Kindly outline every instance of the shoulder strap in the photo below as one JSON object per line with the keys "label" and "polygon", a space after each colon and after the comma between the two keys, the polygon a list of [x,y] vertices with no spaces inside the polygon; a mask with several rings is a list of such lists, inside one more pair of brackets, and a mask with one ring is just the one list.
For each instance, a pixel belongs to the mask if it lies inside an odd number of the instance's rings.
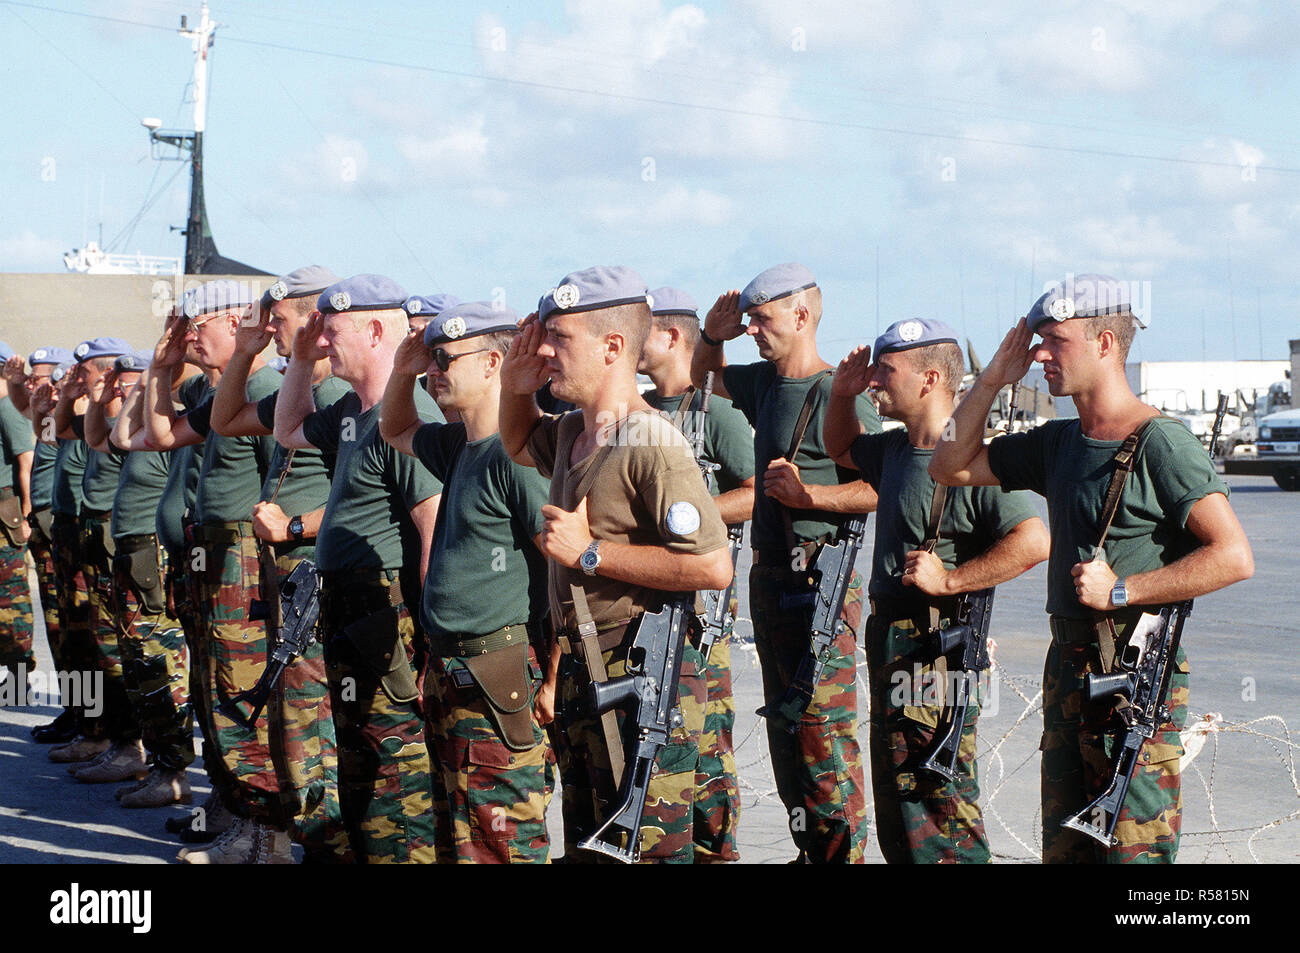
{"label": "shoulder strap", "polygon": [[[827,370],[817,375],[810,387],[800,411],[785,458],[792,463],[801,445],[810,422],[818,388],[821,380],[834,372]],[[799,544],[794,534],[790,509],[782,504],[777,504],[781,512],[788,547],[792,550]]]}
{"label": "shoulder strap", "polygon": [[[1114,457],[1115,466],[1106,495],[1102,516],[1102,527],[1093,559],[1100,557],[1110,528],[1117,513],[1120,500],[1128,477],[1134,468],[1141,439],[1155,417],[1151,417],[1144,421],[1126,438]],[[1096,633],[1102,673],[1109,674],[1113,671],[1117,648],[1116,631],[1113,619],[1106,612],[1094,611],[1094,628]]]}
{"label": "shoulder strap", "polygon": [[684,425],[689,416],[696,390],[692,384],[684,393],[680,405],[674,413],[671,418],[672,423],[689,439],[691,434],[685,434]]}
{"label": "shoulder strap", "polygon": [[936,482],[932,496],[928,520],[926,536],[921,549],[932,554],[938,542],[940,525],[948,494],[949,489],[946,485]]}

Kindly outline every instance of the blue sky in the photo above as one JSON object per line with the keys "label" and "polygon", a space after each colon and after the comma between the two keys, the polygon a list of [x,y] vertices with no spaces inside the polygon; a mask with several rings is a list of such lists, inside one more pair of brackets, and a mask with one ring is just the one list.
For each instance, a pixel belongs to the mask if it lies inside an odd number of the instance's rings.
{"label": "blue sky", "polygon": [[[414,293],[449,291],[467,299],[497,295],[524,312],[567,271],[599,263],[631,264],[653,285],[680,285],[704,305],[774,262],[802,260],[824,287],[823,355],[834,360],[897,318],[940,317],[967,334],[985,357],[1048,280],[1070,272],[1106,271],[1145,288],[1152,323],[1135,345],[1134,359],[1282,358],[1300,330],[1296,259],[1300,222],[1300,15],[1295,4],[1182,1],[932,3],[771,0],[453,4],[217,1],[206,150],[209,216],[222,253],[277,273],[315,262],[344,273],[387,272]],[[152,162],[142,116],[188,129],[191,47],[174,32],[181,12],[197,20],[198,2],[0,3],[5,136],[0,144],[0,270],[59,271],[62,253],[103,231],[106,243],[120,235],[151,194],[157,200],[116,250],[180,255],[188,182],[179,164]]]}

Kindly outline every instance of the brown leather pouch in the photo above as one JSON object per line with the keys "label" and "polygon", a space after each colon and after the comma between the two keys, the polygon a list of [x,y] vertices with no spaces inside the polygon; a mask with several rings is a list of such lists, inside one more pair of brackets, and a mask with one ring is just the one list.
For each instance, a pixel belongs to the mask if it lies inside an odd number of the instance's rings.
{"label": "brown leather pouch", "polygon": [[399,608],[387,606],[346,626],[340,633],[352,644],[361,660],[380,681],[381,687],[393,703],[404,704],[417,700],[419,694],[415,674],[407,657],[399,628]]}
{"label": "brown leather pouch", "polygon": [[0,499],[0,531],[7,545],[13,547],[19,547],[25,545],[25,541],[22,537],[20,529],[23,519],[21,500],[16,496],[8,495]]}
{"label": "brown leather pouch", "polygon": [[535,745],[531,704],[532,700],[532,679],[529,665],[527,644],[519,644],[474,657],[462,658],[463,662],[487,700],[490,714],[506,746],[515,751],[527,750]]}

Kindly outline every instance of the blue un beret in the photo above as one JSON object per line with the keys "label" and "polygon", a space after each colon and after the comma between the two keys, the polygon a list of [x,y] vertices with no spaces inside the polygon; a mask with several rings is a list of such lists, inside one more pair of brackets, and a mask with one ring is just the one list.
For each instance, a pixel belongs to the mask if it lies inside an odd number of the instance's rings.
{"label": "blue un beret", "polygon": [[16,352],[6,343],[0,340],[0,362],[6,361],[15,356]]}
{"label": "blue un beret", "polygon": [[509,308],[495,306],[490,302],[470,302],[453,305],[437,315],[425,328],[423,338],[425,345],[430,347],[483,334],[501,331],[515,331],[519,320],[518,314]]}
{"label": "blue un beret", "polygon": [[44,347],[35,349],[29,357],[29,363],[33,368],[39,365],[57,365],[74,361],[75,359],[71,351],[60,347]]}
{"label": "blue un beret", "polygon": [[[1026,322],[1031,331],[1050,320],[1058,322],[1075,318],[1097,317],[1131,310],[1127,284],[1111,277],[1097,274],[1077,274],[1069,273],[1064,280],[1051,282],[1026,314]],[[1144,323],[1134,317],[1140,327],[1145,327]]]}
{"label": "blue un beret", "polygon": [[192,319],[206,314],[237,310],[253,305],[257,299],[249,283],[230,279],[221,279],[208,282],[193,290],[192,294],[186,294],[182,299],[182,313],[188,318]]}
{"label": "blue un beret", "polygon": [[114,363],[114,368],[118,373],[137,372],[143,372],[149,367],[153,354],[140,351],[124,353],[117,357]]}
{"label": "blue un beret", "polygon": [[316,308],[324,315],[379,310],[402,309],[408,296],[404,289],[393,280],[384,276],[372,274],[359,274],[337,282],[326,288],[319,297]]}
{"label": "blue un beret", "polygon": [[557,314],[573,314],[637,303],[649,303],[646,282],[635,270],[622,266],[597,266],[566,275],[559,285],[542,296],[538,306],[539,319],[544,323],[550,316]]}
{"label": "blue un beret", "polygon": [[329,269],[318,265],[312,265],[297,269],[277,279],[263,295],[260,302],[263,309],[268,309],[277,301],[318,295],[325,289],[339,281],[338,276]]}
{"label": "blue un beret", "polygon": [[741,293],[739,306],[742,313],[748,312],[751,308],[798,293],[816,286],[815,278],[807,268],[797,263],[785,263],[767,269],[751,280]]}
{"label": "blue un beret", "polygon": [[889,327],[876,340],[872,352],[873,358],[877,359],[884,354],[944,343],[959,344],[957,334],[950,326],[937,320],[915,318],[896,322]]}
{"label": "blue un beret", "polygon": [[98,337],[79,344],[73,351],[74,360],[80,363],[90,359],[105,357],[113,357],[132,352],[130,345],[120,338],[108,337]]}
{"label": "blue un beret", "polygon": [[462,303],[460,299],[453,295],[444,293],[427,296],[414,295],[407,299],[403,306],[404,310],[410,315],[430,320],[449,308]]}
{"label": "blue un beret", "polygon": [[694,316],[698,318],[698,306],[692,297],[685,292],[675,288],[666,286],[650,291],[652,314],[656,316],[677,314]]}

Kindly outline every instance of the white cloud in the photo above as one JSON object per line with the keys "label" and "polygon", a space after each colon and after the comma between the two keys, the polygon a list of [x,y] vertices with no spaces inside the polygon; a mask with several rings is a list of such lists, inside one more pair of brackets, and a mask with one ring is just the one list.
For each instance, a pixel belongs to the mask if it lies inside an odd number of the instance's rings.
{"label": "white cloud", "polygon": [[372,168],[369,152],[360,139],[329,135],[313,144],[303,155],[285,158],[280,164],[279,172],[291,186],[304,192],[321,193],[351,192],[359,181],[364,181],[367,188],[382,184]]}
{"label": "white cloud", "polygon": [[398,137],[396,141],[398,152],[421,172],[450,171],[463,172],[470,168],[477,167],[487,153],[489,140],[484,133],[485,117],[480,112],[457,125],[443,127],[432,136],[407,135]]}
{"label": "white cloud", "polygon": [[26,270],[45,272],[61,268],[62,255],[72,249],[68,244],[57,239],[40,237],[31,230],[26,230],[18,235],[0,239],[0,258],[4,263],[5,270],[19,272]]}
{"label": "white cloud", "polygon": [[682,185],[675,185],[664,189],[656,189],[654,196],[643,203],[598,203],[592,207],[589,214],[592,219],[607,227],[626,226],[640,226],[658,228],[689,225],[706,226],[723,226],[731,221],[735,204],[727,197],[705,189],[692,190]]}

